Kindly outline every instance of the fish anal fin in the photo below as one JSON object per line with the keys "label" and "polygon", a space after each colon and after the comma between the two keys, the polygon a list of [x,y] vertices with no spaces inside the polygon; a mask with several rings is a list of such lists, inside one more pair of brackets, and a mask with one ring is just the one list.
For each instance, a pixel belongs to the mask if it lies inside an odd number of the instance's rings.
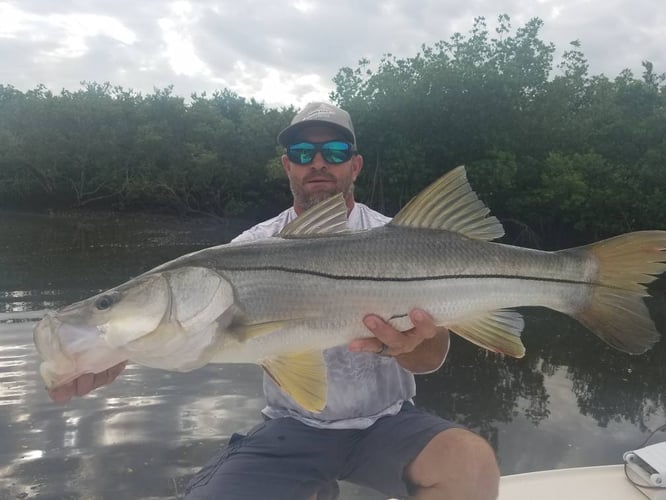
{"label": "fish anal fin", "polygon": [[321,412],[326,404],[327,387],[326,372],[322,351],[308,351],[304,352],[263,359],[261,364],[264,369],[280,389],[288,395],[298,404],[306,410],[312,412]]}
{"label": "fish anal fin", "polygon": [[306,211],[284,227],[277,236],[283,238],[309,238],[317,236],[335,234],[348,231],[347,224],[347,206],[342,194],[338,194],[322,201]]}
{"label": "fish anal fin", "polygon": [[449,329],[473,343],[488,350],[508,355],[517,358],[523,357],[525,353],[525,348],[520,338],[521,333],[524,327],[524,321],[521,315],[513,310],[502,309],[500,310],[490,311],[484,314],[454,325],[449,325]]}
{"label": "fish anal fin", "polygon": [[464,166],[459,166],[446,174],[426,188],[409,202],[392,220],[389,224],[406,227],[446,230],[464,235],[470,238],[489,241],[499,238],[504,235],[504,230],[500,222],[493,216],[489,216],[489,210],[472,189],[467,179]]}

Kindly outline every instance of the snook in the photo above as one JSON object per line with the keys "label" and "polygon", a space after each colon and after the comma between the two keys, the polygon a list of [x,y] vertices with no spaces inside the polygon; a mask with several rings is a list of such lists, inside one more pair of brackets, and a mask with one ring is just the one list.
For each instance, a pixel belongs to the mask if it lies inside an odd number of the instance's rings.
{"label": "snook", "polygon": [[514,306],[544,306],[574,317],[611,346],[634,355],[647,350],[660,338],[642,299],[648,294],[644,286],[665,270],[666,231],[630,233],[584,247],[553,252],[538,251],[489,242],[503,235],[503,228],[469,187],[463,166],[453,170],[413,199],[387,226],[353,233],[345,229],[346,208],[341,197],[334,197],[303,214],[274,238],[248,244],[226,244],[186,255],[158,267],[118,287],[46,316],[35,328],[34,340],[43,359],[40,370],[48,388],[61,385],[86,372],[99,372],[125,359],[153,367],[186,372],[209,363],[260,363],[285,392],[308,411],[320,411],[326,404],[326,374],[321,350],[369,335],[362,323],[363,316],[373,312],[391,321],[399,330],[411,328],[407,313],[416,306],[427,310],[440,325],[489,350],[517,357],[525,355],[520,336],[524,321]]}

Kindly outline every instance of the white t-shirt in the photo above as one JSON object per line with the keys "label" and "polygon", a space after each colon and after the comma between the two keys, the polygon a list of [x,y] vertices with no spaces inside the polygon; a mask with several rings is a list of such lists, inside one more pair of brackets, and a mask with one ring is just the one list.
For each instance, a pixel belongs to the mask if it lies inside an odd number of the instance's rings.
{"label": "white t-shirt", "polygon": [[[368,427],[381,417],[396,414],[405,402],[414,397],[416,388],[413,374],[399,365],[394,358],[380,356],[370,353],[350,353],[347,344],[324,350],[328,382],[327,405],[321,413],[308,412],[295,403],[277,387],[271,378],[264,374],[263,386],[267,404],[263,411],[268,418],[292,417],[308,425],[320,428],[343,429],[362,429]],[[286,225],[297,217],[292,206],[274,218],[248,229],[232,241],[236,242],[248,242],[274,236]],[[391,219],[360,203],[355,203],[348,220],[349,229],[368,229],[386,224]]]}

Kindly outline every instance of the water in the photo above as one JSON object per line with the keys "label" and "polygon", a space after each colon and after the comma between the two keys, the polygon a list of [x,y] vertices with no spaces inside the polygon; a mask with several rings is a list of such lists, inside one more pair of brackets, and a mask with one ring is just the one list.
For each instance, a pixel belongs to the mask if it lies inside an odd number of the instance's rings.
{"label": "water", "polygon": [[[244,226],[211,220],[183,221],[174,218],[121,215],[37,215],[0,212],[0,499],[33,498],[48,499],[177,498],[189,478],[236,431],[247,430],[260,420],[259,411],[263,405],[260,370],[256,366],[233,365],[208,366],[188,374],[172,373],[130,365],[115,383],[61,406],[49,401],[37,372],[38,360],[32,342],[32,327],[47,309],[58,307],[119,284],[149,268],[187,252],[227,241]],[[569,319],[550,311],[524,310],[527,326],[523,337],[529,354],[520,361],[489,354],[456,337],[446,364],[435,374],[418,377],[418,404],[464,424],[488,438],[496,450],[503,474],[552,468],[619,463],[623,452],[640,444],[653,430],[666,422],[666,341],[644,356],[632,357],[613,351]],[[658,300],[649,303],[662,332],[666,328],[663,284],[657,283]],[[378,500],[378,494],[344,483],[343,499]]]}

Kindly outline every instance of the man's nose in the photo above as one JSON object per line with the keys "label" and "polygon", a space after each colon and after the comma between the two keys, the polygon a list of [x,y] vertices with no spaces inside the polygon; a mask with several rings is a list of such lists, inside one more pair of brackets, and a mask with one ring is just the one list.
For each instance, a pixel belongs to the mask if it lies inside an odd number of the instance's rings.
{"label": "man's nose", "polygon": [[312,168],[318,169],[325,168],[327,167],[327,163],[323,157],[322,153],[319,151],[317,151],[314,156],[311,165]]}

